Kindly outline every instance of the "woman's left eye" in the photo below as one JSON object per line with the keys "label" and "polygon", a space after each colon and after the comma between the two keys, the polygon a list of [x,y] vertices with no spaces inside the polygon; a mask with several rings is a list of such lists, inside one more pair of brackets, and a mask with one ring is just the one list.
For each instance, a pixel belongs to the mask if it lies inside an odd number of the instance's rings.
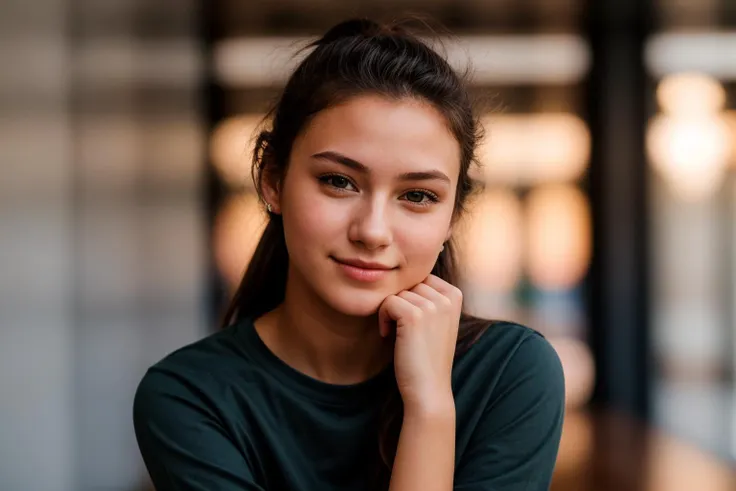
{"label": "woman's left eye", "polygon": [[427,205],[438,201],[438,197],[433,193],[426,191],[414,190],[408,192],[404,194],[405,199],[410,202],[416,204],[423,205]]}

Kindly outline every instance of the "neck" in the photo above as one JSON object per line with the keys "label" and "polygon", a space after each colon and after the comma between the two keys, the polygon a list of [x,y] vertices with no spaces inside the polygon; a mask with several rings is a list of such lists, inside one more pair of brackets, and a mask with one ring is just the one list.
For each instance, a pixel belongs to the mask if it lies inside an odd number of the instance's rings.
{"label": "neck", "polygon": [[362,382],[378,374],[393,358],[393,343],[379,335],[377,315],[362,317],[349,316],[334,310],[313,292],[290,267],[284,301],[281,305],[256,321],[256,329],[264,342],[273,353],[293,368],[314,378],[332,384],[347,385]]}

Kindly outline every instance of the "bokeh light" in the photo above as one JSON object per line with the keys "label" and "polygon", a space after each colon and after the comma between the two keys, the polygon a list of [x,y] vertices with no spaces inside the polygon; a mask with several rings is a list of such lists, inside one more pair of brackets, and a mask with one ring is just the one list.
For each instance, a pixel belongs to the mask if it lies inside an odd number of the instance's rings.
{"label": "bokeh light", "polygon": [[220,122],[213,131],[210,141],[210,157],[221,178],[232,188],[252,187],[251,166],[254,140],[259,126],[263,118],[261,114],[247,114],[226,119]]}
{"label": "bokeh light", "polygon": [[213,232],[213,249],[217,268],[232,291],[238,286],[244,272],[253,254],[264,229],[267,219],[266,215],[255,194],[249,193],[235,195],[229,199],[216,216]]}
{"label": "bokeh light", "polygon": [[722,112],[726,99],[726,93],[719,81],[705,74],[693,73],[682,73],[664,77],[657,89],[657,98],[664,113],[656,116],[650,123],[647,133],[647,153],[655,169],[665,180],[676,195],[687,201],[696,201],[713,194],[722,181],[732,153],[732,133],[727,119]]}
{"label": "bokeh light", "polygon": [[549,341],[555,349],[562,363],[565,380],[565,400],[567,409],[578,409],[585,405],[591,397],[595,380],[595,367],[592,354],[587,344],[580,340],[567,337],[549,337]]}
{"label": "bokeh light", "polygon": [[664,112],[672,114],[695,115],[712,114],[722,110],[726,100],[726,93],[719,81],[707,75],[698,73],[681,73],[665,77],[659,84],[656,92],[658,103]]}
{"label": "bokeh light", "polygon": [[526,245],[528,274],[533,284],[542,290],[566,290],[574,287],[582,280],[588,269],[591,253],[591,220],[589,203],[582,191],[571,185],[548,185],[536,189],[530,192],[527,203],[527,236]]}
{"label": "bokeh light", "polygon": [[513,290],[520,278],[522,270],[522,256],[523,224],[522,208],[519,198],[509,190],[487,190],[472,202],[467,215],[458,226],[456,234],[463,279],[487,291],[506,292]]}
{"label": "bokeh light", "polygon": [[697,200],[712,194],[722,182],[732,150],[731,134],[727,122],[719,115],[705,115],[694,117],[675,115],[659,115],[650,122],[647,135],[647,150],[653,166],[662,176],[678,196],[686,200]]}
{"label": "bokeh light", "polygon": [[507,115],[486,117],[482,121],[486,134],[486,138],[479,147],[478,154],[482,167],[479,177],[486,182],[507,185],[530,185],[540,183],[573,181],[582,176],[588,165],[590,154],[590,134],[585,122],[575,115],[563,113],[544,113],[528,115]]}

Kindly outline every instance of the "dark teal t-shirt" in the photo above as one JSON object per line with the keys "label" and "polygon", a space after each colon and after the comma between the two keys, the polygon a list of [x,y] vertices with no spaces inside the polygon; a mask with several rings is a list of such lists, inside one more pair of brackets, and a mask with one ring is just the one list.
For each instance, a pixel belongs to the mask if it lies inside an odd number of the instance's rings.
{"label": "dark teal t-shirt", "polygon": [[[393,383],[392,367],[366,382],[349,386],[338,386],[321,382],[291,368],[274,355],[260,339],[251,321],[242,321],[174,352],[148,370],[136,392],[133,415],[137,440],[147,468],[157,491],[298,491],[369,490],[375,474],[375,458],[378,446],[379,416],[386,389]],[[548,489],[558,450],[564,411],[564,381],[560,362],[552,346],[537,332],[516,324],[499,322],[492,324],[467,352],[455,361],[452,380],[456,409],[456,460],[454,489],[468,491],[539,491]]]}

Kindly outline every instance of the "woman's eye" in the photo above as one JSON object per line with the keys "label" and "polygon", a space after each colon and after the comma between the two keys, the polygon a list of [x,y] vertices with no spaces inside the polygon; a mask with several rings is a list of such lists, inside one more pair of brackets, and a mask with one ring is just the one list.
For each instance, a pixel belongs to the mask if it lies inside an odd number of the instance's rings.
{"label": "woman's eye", "polygon": [[420,191],[411,191],[405,194],[408,201],[414,202],[417,203],[422,202],[427,195],[424,193]]}
{"label": "woman's eye", "polygon": [[319,180],[323,183],[331,187],[343,190],[350,190],[354,189],[354,186],[350,180],[344,176],[338,175],[329,174],[329,175],[320,176]]}
{"label": "woman's eye", "polygon": [[347,188],[350,184],[350,183],[346,178],[339,176],[329,176],[328,180],[332,185],[338,188]]}
{"label": "woman's eye", "polygon": [[406,192],[403,196],[405,200],[415,204],[426,206],[439,201],[439,198],[432,192],[417,190]]}

